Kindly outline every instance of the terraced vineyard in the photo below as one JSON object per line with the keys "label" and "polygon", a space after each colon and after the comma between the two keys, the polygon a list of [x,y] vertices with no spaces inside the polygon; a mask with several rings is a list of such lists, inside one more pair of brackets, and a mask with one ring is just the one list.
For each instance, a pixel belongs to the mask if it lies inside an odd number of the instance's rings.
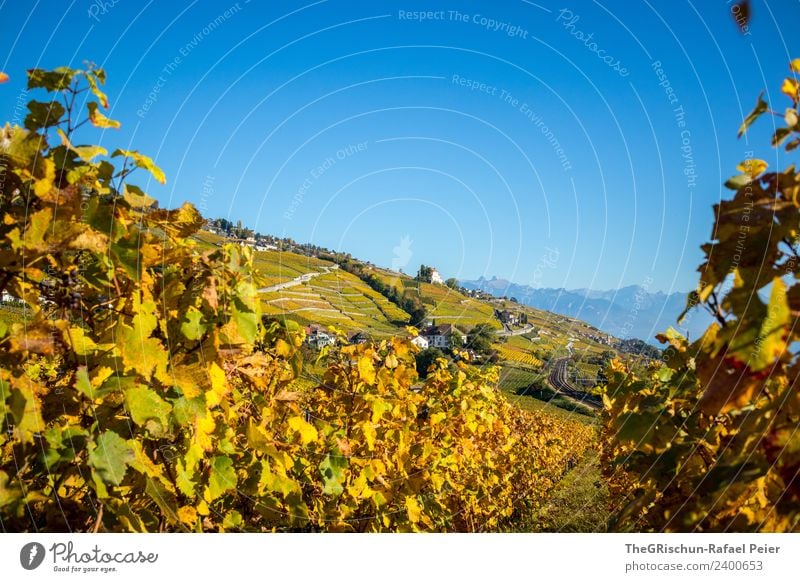
{"label": "terraced vineyard", "polygon": [[[320,274],[298,285],[272,292],[260,293],[263,312],[269,315],[284,315],[304,325],[313,323],[325,326],[332,325],[345,331],[364,331],[381,336],[396,334],[400,325],[408,321],[409,316],[354,275],[338,269],[323,272],[318,269],[330,268],[334,264],[319,260],[317,264],[309,262]],[[292,255],[288,263],[296,268],[306,257],[285,252],[279,253],[281,261]],[[262,258],[263,261],[276,260],[274,256]],[[276,271],[273,264],[271,273]],[[263,256],[268,253],[256,253]]]}
{"label": "terraced vineyard", "polygon": [[469,328],[481,323],[488,324],[497,329],[503,327],[494,316],[494,307],[488,303],[468,297],[451,288],[441,285],[419,282],[412,278],[407,276],[380,269],[373,269],[372,273],[386,284],[394,287],[405,295],[419,296],[428,313],[429,318],[435,319],[438,324],[450,323],[465,328]]}
{"label": "terraced vineyard", "polygon": [[542,367],[543,362],[529,351],[524,348],[508,344],[501,344],[496,347],[501,359],[509,361],[522,366],[537,369]]}

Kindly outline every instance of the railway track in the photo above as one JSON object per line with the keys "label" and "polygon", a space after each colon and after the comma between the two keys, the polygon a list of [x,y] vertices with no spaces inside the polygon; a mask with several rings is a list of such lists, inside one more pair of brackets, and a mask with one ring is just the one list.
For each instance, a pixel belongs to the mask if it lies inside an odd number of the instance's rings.
{"label": "railway track", "polygon": [[598,410],[602,408],[602,402],[598,397],[587,393],[577,388],[569,382],[567,370],[568,363],[570,358],[561,358],[554,361],[548,377],[548,381],[555,390],[560,394],[580,402],[594,409]]}

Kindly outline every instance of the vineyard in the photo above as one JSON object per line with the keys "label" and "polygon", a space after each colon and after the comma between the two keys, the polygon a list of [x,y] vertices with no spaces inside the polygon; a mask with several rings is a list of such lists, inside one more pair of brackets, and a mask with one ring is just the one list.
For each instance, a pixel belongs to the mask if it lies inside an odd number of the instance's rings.
{"label": "vineyard", "polygon": [[[616,358],[604,369],[603,416],[568,412],[576,404],[544,383],[543,357],[578,352],[577,375],[600,376],[596,358],[608,350],[585,324],[541,312],[530,319],[536,331],[494,342],[503,366],[471,366],[469,353],[453,348],[452,361],[433,355],[424,380],[419,375],[404,299],[413,295],[436,322],[501,329],[494,306],[450,289],[375,269],[377,279],[403,294],[390,293],[331,262],[278,251],[256,252],[199,231],[205,220],[190,203],[167,211],[130,179],[136,175],[165,184],[166,174],[140,151],[78,143],[93,128],[110,133],[121,124],[110,118],[102,68],[29,70],[28,89],[46,100],[30,102],[23,126],[7,124],[0,132],[0,290],[27,305],[3,309],[0,325],[0,525],[4,531],[147,532],[251,531],[446,532],[518,531],[548,528],[575,508],[567,485],[574,482],[586,498],[608,506],[580,517],[593,528],[612,511],[607,527],[617,531],[796,531],[800,528],[798,355],[800,303],[800,178],[792,165],[773,173],[761,159],[746,159],[726,185],[735,194],[715,207],[714,239],[703,247],[702,278],[686,309],[707,309],[716,322],[694,343],[671,329],[658,337],[667,347],[662,361]],[[761,96],[740,130],[740,136],[763,114],[774,114],[787,124],[773,132],[772,145],[791,152],[800,146],[800,59],[781,86],[784,113],[773,112]],[[324,349],[309,356],[303,325],[330,325],[341,339],[350,329],[368,332],[373,341]],[[283,290],[263,289],[311,273],[315,275]],[[748,246],[739,248],[741,222],[747,222]],[[576,466],[591,467],[591,479],[571,471]]]}
{"label": "vineyard", "polygon": [[[299,285],[280,290],[259,294],[263,313],[276,316],[288,316],[302,324],[333,325],[345,331],[366,331],[375,336],[385,337],[397,333],[397,322],[405,322],[409,319],[407,314],[355,276],[340,269],[336,269],[319,275]],[[261,253],[256,252],[254,266],[257,278],[262,278],[264,257],[259,264],[258,258]],[[281,258],[292,257],[295,264],[306,258],[292,253],[283,252]]]}
{"label": "vineyard", "polygon": [[[84,121],[73,96],[88,92],[85,120],[103,130],[119,126],[102,112],[108,109],[102,69],[62,69],[29,72],[29,88],[65,97],[66,108],[57,101],[31,102],[24,127],[3,128],[2,238],[0,286],[31,306],[25,320],[0,324],[0,450],[0,518],[5,531],[489,531],[513,529],[538,510],[565,473],[595,446],[595,431],[580,422],[526,413],[510,405],[496,389],[497,371],[438,361],[421,384],[415,368],[415,346],[396,338],[334,350],[327,355],[320,383],[303,374],[302,329],[294,322],[263,316],[253,252],[237,245],[209,245],[193,240],[204,220],[191,205],[165,211],[129,179],[137,169],[164,183],[166,176],[147,156],[132,150],[107,151],[97,146],[74,144],[74,129]],[[319,293],[343,289],[338,273]]]}
{"label": "vineyard", "polygon": [[542,367],[543,363],[542,361],[530,353],[530,351],[523,348],[507,344],[499,344],[496,348],[501,359],[535,369]]}
{"label": "vineyard", "polygon": [[458,292],[446,286],[417,281],[407,276],[394,273],[375,268],[371,272],[387,286],[391,286],[400,291],[406,296],[419,297],[426,307],[430,318],[435,319],[437,323],[448,323],[461,326],[469,327],[480,324],[487,324],[496,328],[502,327],[494,316],[494,309],[488,304],[465,296]]}

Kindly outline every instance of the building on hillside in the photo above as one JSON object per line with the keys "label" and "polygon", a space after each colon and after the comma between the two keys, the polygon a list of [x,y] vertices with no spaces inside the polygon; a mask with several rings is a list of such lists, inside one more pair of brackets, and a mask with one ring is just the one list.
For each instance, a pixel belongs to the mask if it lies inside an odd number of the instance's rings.
{"label": "building on hillside", "polygon": [[434,347],[442,349],[449,349],[452,343],[451,338],[454,334],[458,335],[464,344],[468,338],[463,333],[450,324],[443,324],[441,325],[431,325],[427,327],[420,332],[423,337],[427,340],[430,347]]}
{"label": "building on hillside", "polygon": [[363,344],[369,341],[370,339],[369,335],[362,331],[357,332],[353,333],[348,336],[348,342],[352,345],[358,345]]}
{"label": "building on hillside", "polygon": [[520,317],[519,313],[518,313],[504,309],[503,311],[495,310],[495,314],[498,319],[503,323],[507,325],[519,325],[520,321]]}
{"label": "building on hillside", "polygon": [[436,268],[431,268],[431,283],[435,284],[439,284],[443,285],[444,281]]}
{"label": "building on hillside", "polygon": [[336,341],[335,337],[317,325],[312,325],[305,328],[306,336],[305,343],[312,348],[319,349],[326,346],[334,345]]}
{"label": "building on hillside", "polygon": [[429,348],[429,343],[425,336],[419,335],[411,339],[410,342],[415,345],[422,350]]}

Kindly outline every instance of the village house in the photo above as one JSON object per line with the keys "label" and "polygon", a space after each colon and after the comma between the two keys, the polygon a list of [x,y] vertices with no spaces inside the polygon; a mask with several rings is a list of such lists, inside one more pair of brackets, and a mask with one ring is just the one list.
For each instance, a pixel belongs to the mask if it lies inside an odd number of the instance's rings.
{"label": "village house", "polygon": [[348,342],[352,345],[358,345],[363,344],[369,341],[370,339],[369,335],[362,331],[357,332],[353,333],[348,336]]}
{"label": "village house", "polygon": [[305,328],[306,334],[305,343],[312,348],[319,349],[326,346],[334,345],[336,340],[334,336],[321,328],[320,326],[312,325]]}
{"label": "village house", "polygon": [[418,335],[411,339],[410,342],[422,350],[429,348],[429,343],[427,339],[422,335]]}
{"label": "village house", "polygon": [[458,334],[463,344],[468,338],[451,324],[443,324],[441,325],[431,325],[425,328],[421,333],[427,340],[430,347],[445,349],[451,348],[451,338],[453,334]]}
{"label": "village house", "polygon": [[443,279],[436,268],[432,268],[431,271],[431,283],[443,285],[444,284],[444,280]]}
{"label": "village house", "polygon": [[503,323],[507,325],[519,325],[520,321],[520,316],[518,313],[507,310],[501,310],[503,311],[496,310],[495,313],[496,317]]}

